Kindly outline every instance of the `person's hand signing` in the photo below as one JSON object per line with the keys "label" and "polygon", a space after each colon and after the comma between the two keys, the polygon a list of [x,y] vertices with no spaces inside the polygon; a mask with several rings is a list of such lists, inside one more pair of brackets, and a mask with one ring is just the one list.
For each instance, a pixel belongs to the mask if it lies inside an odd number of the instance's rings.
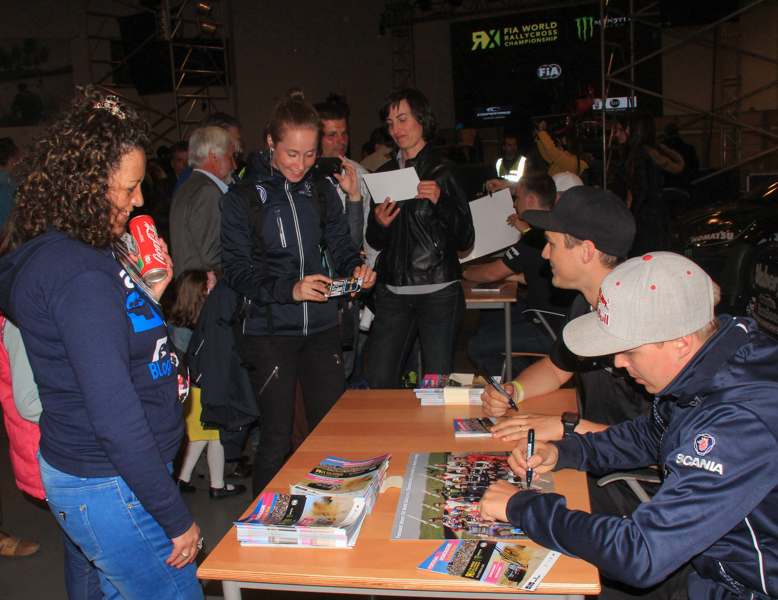
{"label": "person's hand signing", "polygon": [[202,545],[202,538],[200,535],[200,529],[194,522],[189,529],[182,535],[172,539],[173,546],[173,550],[166,563],[171,566],[180,569],[194,561],[196,556]]}
{"label": "person's hand signing", "polygon": [[535,441],[535,453],[527,460],[526,455],[527,443],[527,439],[523,439],[516,444],[508,459],[508,465],[514,473],[522,478],[526,478],[526,471],[528,467],[533,469],[535,475],[551,471],[556,465],[558,461],[558,450],[556,446],[547,442]]}
{"label": "person's hand signing", "polygon": [[308,275],[296,283],[293,289],[293,299],[298,302],[309,301],[325,302],[329,299],[326,295],[329,291],[326,285],[332,282],[331,278],[318,274]]}
{"label": "person's hand signing", "polygon": [[417,189],[418,195],[414,198],[428,198],[434,205],[438,202],[441,190],[437,183],[431,180],[423,180],[418,183]]}
{"label": "person's hand signing", "polygon": [[562,439],[564,432],[560,417],[547,415],[533,414],[521,414],[496,423],[492,428],[493,437],[502,441],[517,441],[527,438],[527,432],[531,429],[535,430],[536,439],[544,441]]}
{"label": "person's hand signing", "polygon": [[489,193],[493,193],[500,190],[509,188],[511,183],[506,180],[501,178],[497,178],[486,181],[486,188]]}
{"label": "person's hand signing", "polygon": [[375,215],[377,222],[383,227],[388,227],[395,218],[396,218],[400,211],[400,207],[396,201],[392,201],[390,197],[387,197],[384,202],[376,206]]}
{"label": "person's hand signing", "polygon": [[[489,416],[499,417],[505,415],[510,407],[510,405],[507,398],[492,386],[488,385],[485,389],[481,396],[483,404],[484,412]],[[505,391],[513,397],[515,403],[518,401],[518,393],[511,382],[502,386]]]}

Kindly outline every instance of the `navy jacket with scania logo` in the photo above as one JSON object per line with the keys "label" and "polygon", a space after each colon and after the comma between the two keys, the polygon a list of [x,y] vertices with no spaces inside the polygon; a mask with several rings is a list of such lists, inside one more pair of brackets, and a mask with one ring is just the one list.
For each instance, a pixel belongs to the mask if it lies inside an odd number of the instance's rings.
{"label": "navy jacket with scania logo", "polygon": [[[310,171],[297,183],[290,182],[268,163],[268,154],[256,152],[250,155],[244,176],[256,184],[265,211],[263,234],[267,250],[269,274],[265,276],[260,251],[251,256],[252,244],[248,214],[244,200],[234,191],[228,192],[222,199],[221,246],[223,271],[229,286],[250,299],[244,331],[247,335],[269,336],[265,307],[271,302],[275,335],[310,335],[338,326],[337,301],[333,299],[326,302],[296,302],[293,298],[293,286],[308,274],[327,274],[321,260],[320,245],[322,234],[320,215],[315,205],[317,201]],[[330,189],[327,207],[328,221],[324,230],[324,237],[338,273],[350,274],[362,262],[358,250],[350,236],[348,222],[341,202],[334,189]]]}
{"label": "navy jacket with scania logo", "polygon": [[687,581],[690,600],[721,598],[778,598],[778,342],[758,332],[753,320],[723,316],[721,330],[709,340],[661,394],[653,414],[617,425],[602,433],[570,436],[556,443],[561,453],[557,468],[575,468],[596,474],[657,464],[664,470],[664,482],[650,503],[643,503],[628,520],[567,510],[564,498],[555,494],[518,493],[508,503],[508,517],[512,524],[522,527],[532,540],[548,548],[588,560],[609,577],[643,588],[661,581],[680,566],[691,560],[696,571]]}

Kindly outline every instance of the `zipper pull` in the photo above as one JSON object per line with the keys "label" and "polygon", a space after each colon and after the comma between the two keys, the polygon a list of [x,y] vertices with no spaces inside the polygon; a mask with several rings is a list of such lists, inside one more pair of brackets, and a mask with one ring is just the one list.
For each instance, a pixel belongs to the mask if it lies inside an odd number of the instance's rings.
{"label": "zipper pull", "polygon": [[261,389],[259,393],[260,397],[261,396],[267,386],[270,382],[270,380],[274,378],[278,379],[278,374],[279,368],[280,367],[276,366],[270,375]]}

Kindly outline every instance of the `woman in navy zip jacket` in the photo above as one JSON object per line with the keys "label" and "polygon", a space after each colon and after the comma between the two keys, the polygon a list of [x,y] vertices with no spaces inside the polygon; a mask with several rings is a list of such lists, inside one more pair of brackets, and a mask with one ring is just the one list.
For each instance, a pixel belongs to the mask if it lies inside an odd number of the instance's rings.
{"label": "woman in navy zip jacket", "polygon": [[[47,501],[66,537],[65,580],[70,598],[94,597],[102,591],[106,598],[144,599],[196,599],[204,596],[196,576],[195,556],[202,544],[198,529],[171,476],[172,464],[184,433],[176,365],[168,343],[167,332],[157,300],[173,276],[171,263],[164,281],[148,287],[120,244],[132,211],[143,204],[140,186],[144,173],[149,126],[114,96],[88,89],[77,97],[69,114],[51,126],[23,159],[17,202],[3,234],[0,268],[0,305],[20,328],[42,403],[39,467]],[[98,590],[88,589],[95,567],[101,582]]]}
{"label": "woman in navy zip jacket", "polygon": [[315,203],[321,200],[310,171],[316,159],[321,129],[320,119],[313,107],[294,97],[277,105],[267,128],[269,152],[251,154],[244,178],[254,183],[263,206],[264,218],[262,230],[266,252],[266,262],[251,235],[248,209],[243,198],[233,190],[223,198],[221,243],[223,272],[228,284],[248,300],[244,329],[249,360],[254,368],[250,373],[260,412],[260,440],[254,464],[253,494],[259,494],[282,466],[291,449],[291,436],[294,419],[296,383],[299,376],[305,404],[307,421],[312,431],[345,391],[345,375],[338,329],[338,302],[327,297],[329,278],[322,263],[321,245],[325,242],[337,271],[363,278],[363,288],[372,287],[375,274],[363,264],[358,249],[350,237],[348,223],[340,200],[331,186],[327,186],[326,210],[321,212]]}

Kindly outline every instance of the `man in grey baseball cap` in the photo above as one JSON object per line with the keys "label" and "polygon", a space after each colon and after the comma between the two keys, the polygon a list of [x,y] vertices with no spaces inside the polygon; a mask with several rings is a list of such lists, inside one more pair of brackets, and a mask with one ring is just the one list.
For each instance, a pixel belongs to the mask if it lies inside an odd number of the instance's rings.
{"label": "man in grey baseball cap", "polygon": [[758,332],[754,320],[713,313],[719,290],[705,272],[691,261],[677,254],[658,252],[634,258],[617,267],[603,280],[596,311],[569,323],[563,333],[566,345],[580,357],[615,353],[615,362],[656,397],[652,413],[589,435],[573,434],[560,441],[539,442],[531,459],[525,460],[526,441],[516,445],[508,464],[522,476],[530,466],[537,474],[567,468],[599,472],[658,465],[664,481],[652,501],[641,505],[626,519],[566,510],[562,496],[519,490],[504,481],[489,488],[480,504],[483,518],[508,520],[541,546],[583,558],[597,566],[604,575],[640,588],[661,582],[688,560],[695,566],[686,583],[690,600],[768,599],[778,597],[778,356],[778,342]]}

